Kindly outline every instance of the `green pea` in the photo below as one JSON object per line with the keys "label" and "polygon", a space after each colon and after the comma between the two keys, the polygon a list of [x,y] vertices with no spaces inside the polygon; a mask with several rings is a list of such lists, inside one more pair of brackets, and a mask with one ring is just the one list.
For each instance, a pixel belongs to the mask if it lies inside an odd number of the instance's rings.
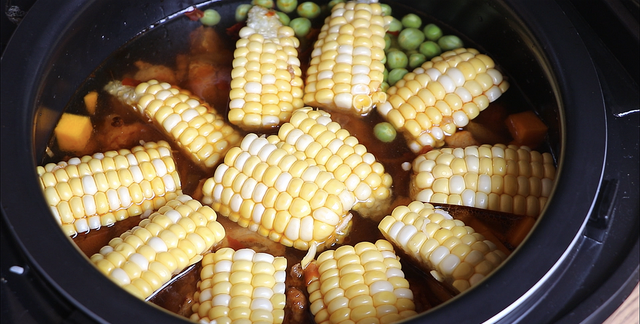
{"label": "green pea", "polygon": [[405,51],[405,53],[408,57],[409,56],[413,54],[419,53],[420,52],[416,49],[412,49],[414,50],[409,50]]}
{"label": "green pea", "polygon": [[[385,67],[383,71],[383,83],[387,83],[386,82],[388,79],[388,75],[389,73],[386,67]],[[387,85],[388,87],[388,84]]]}
{"label": "green pea", "polygon": [[425,36],[419,29],[415,28],[404,28],[400,33],[398,37],[398,42],[401,47],[406,50],[410,50],[417,49],[424,40]]}
{"label": "green pea", "polygon": [[414,53],[409,56],[409,66],[412,70],[413,69],[421,65],[426,62],[426,57],[424,54],[418,53]]}
{"label": "green pea", "polygon": [[403,78],[405,74],[409,73],[406,69],[402,68],[397,68],[390,71],[388,77],[388,82],[390,86],[396,85],[395,84],[395,83]]}
{"label": "green pea", "polygon": [[403,26],[406,28],[420,28],[422,22],[421,18],[417,15],[412,13],[409,13],[403,17],[401,21]]}
{"label": "green pea", "polygon": [[406,54],[402,51],[397,50],[391,52],[386,55],[387,59],[387,66],[391,69],[402,68],[406,68],[406,67],[408,63],[408,58]]}
{"label": "green pea", "polygon": [[273,0],[252,0],[251,4],[252,3],[254,5],[262,6],[262,7],[270,9],[274,7],[274,3]]}
{"label": "green pea", "polygon": [[215,10],[213,9],[206,9],[203,13],[203,17],[199,19],[201,23],[206,26],[212,26],[216,25],[220,22],[221,18],[220,14]]}
{"label": "green pea", "polygon": [[310,31],[311,25],[311,21],[307,18],[303,17],[299,17],[290,21],[289,25],[294,31],[296,36],[300,38],[306,36]]}
{"label": "green pea", "polygon": [[397,19],[394,17],[390,23],[388,31],[391,32],[397,32],[401,31],[403,27],[401,22]]}
{"label": "green pea", "polygon": [[329,9],[333,8],[336,4],[341,3],[343,3],[347,1],[345,0],[333,0],[329,1],[328,5]]}
{"label": "green pea", "polygon": [[442,37],[442,31],[437,25],[430,23],[432,24],[427,24],[423,29],[423,31],[425,35],[427,40],[436,41],[441,37]]}
{"label": "green pea", "polygon": [[387,33],[386,32],[384,38],[385,42],[385,46],[384,50],[386,53],[391,46],[392,41],[391,36],[391,34]]}
{"label": "green pea", "polygon": [[438,41],[438,45],[442,48],[441,49],[446,51],[449,50],[457,49],[458,48],[463,47],[463,43],[461,39],[458,37],[454,35],[444,35],[446,36],[442,36]]}
{"label": "green pea", "polygon": [[276,15],[277,14],[280,21],[283,25],[288,26],[290,22],[291,19],[290,18],[286,13],[280,11],[276,11]]}
{"label": "green pea", "polygon": [[380,91],[385,92],[390,88],[389,84],[385,81],[386,82],[382,82],[380,86]]}
{"label": "green pea", "polygon": [[251,4],[241,4],[236,8],[235,17],[235,18],[237,22],[244,21],[248,18],[247,17],[248,12],[252,6]]}
{"label": "green pea", "polygon": [[296,10],[297,4],[298,6],[297,0],[276,0],[276,5],[278,9],[285,13],[290,13]]}
{"label": "green pea", "polygon": [[426,41],[421,44],[420,43],[419,52],[425,55],[426,59],[430,59],[441,54],[443,52],[442,51],[438,44],[433,41]]}
{"label": "green pea", "polygon": [[386,16],[390,16],[392,14],[392,10],[390,6],[387,4],[380,3],[380,6],[382,10],[382,15]]}
{"label": "green pea", "polygon": [[395,129],[390,123],[386,122],[382,122],[377,124],[374,126],[374,134],[376,138],[383,142],[388,143],[394,141],[397,135],[397,133]]}
{"label": "green pea", "polygon": [[300,17],[311,19],[315,18],[320,14],[321,10],[319,6],[315,3],[307,1],[300,4],[297,8],[297,12]]}

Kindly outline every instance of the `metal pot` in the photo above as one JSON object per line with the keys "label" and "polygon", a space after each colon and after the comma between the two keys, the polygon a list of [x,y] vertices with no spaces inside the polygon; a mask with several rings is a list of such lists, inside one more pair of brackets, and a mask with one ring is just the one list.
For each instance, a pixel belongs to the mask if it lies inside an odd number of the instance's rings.
{"label": "metal pot", "polygon": [[[558,163],[557,183],[543,215],[525,241],[501,268],[475,288],[409,322],[572,322],[584,319],[602,321],[621,300],[638,280],[638,113],[609,103],[604,88],[617,85],[605,80],[589,43],[580,37],[574,9],[569,1],[415,1],[410,4],[399,4],[401,10],[422,12],[438,18],[446,25],[469,38],[482,50],[493,56],[536,109],[549,127],[550,148]],[[2,57],[2,206],[3,226],[25,256],[32,272],[37,273],[64,302],[72,317],[105,323],[178,322],[186,320],[134,297],[115,285],[92,266],[57,226],[42,196],[35,171],[57,120],[74,91],[93,70],[112,53],[139,33],[193,4],[189,1],[79,1],[37,2],[19,26]],[[237,2],[227,1],[220,10],[223,16],[232,15]]]}

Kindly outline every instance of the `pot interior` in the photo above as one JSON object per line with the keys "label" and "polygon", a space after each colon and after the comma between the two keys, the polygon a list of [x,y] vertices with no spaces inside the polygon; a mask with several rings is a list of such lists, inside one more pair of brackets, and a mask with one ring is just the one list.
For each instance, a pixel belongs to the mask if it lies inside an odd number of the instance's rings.
{"label": "pot interior", "polygon": [[[52,131],[66,106],[78,98],[76,91],[80,85],[96,82],[91,73],[105,61],[137,54],[118,50],[144,32],[159,35],[136,50],[149,52],[148,56],[161,61],[164,53],[153,48],[186,45],[186,37],[179,35],[180,28],[164,28],[165,24],[190,24],[182,16],[186,6],[180,2],[146,1],[119,3],[96,1],[70,1],[64,4],[37,3],[17,31],[3,59],[3,88],[3,122],[13,120],[16,140],[6,145],[3,135],[3,177],[9,181],[20,173],[19,192],[28,192],[31,197],[37,197],[31,206],[19,207],[5,196],[7,181],[3,180],[3,207],[5,216],[38,270],[42,272],[75,304],[89,313],[108,322],[135,321],[149,315],[156,320],[177,319],[175,315],[138,300],[111,283],[90,265],[71,240],[55,229],[57,225],[42,198],[34,168],[47,158],[45,153],[50,141]],[[543,37],[538,33],[546,27],[523,21],[521,6],[498,1],[416,1],[412,4],[391,2],[396,18],[412,11],[430,17],[445,30],[462,37],[465,44],[491,56],[499,65],[512,85],[510,90],[525,100],[526,105],[535,111],[549,128],[545,151],[552,152],[561,173],[568,143],[579,146],[576,138],[586,134],[567,134],[564,109],[580,100],[565,94],[572,89],[564,83],[566,78],[556,59],[563,54],[549,53],[560,40]],[[532,267],[526,255],[538,254],[545,235],[555,235],[550,223],[558,220],[565,211],[556,204],[557,192],[531,236],[502,268],[482,285],[423,315],[432,318],[455,315],[456,304],[473,304],[479,319],[486,320],[514,303],[552,269],[584,222],[584,217],[562,222],[567,228],[568,236],[545,244],[557,244],[547,260]],[[510,284],[505,280],[524,268],[530,268],[530,278],[521,282],[512,292],[503,294],[496,305],[487,306],[486,299]],[[215,1],[202,6],[215,5],[223,18],[221,25],[232,23],[237,1]],[[557,179],[574,183],[580,175],[568,172]],[[18,44],[20,38],[32,33],[36,36],[32,44]],[[112,303],[127,304],[116,312],[107,310],[104,305]],[[17,105],[15,115],[6,118],[5,105]],[[5,164],[17,164],[20,168],[9,176]],[[596,124],[588,138],[596,137],[603,130]],[[13,148],[18,153],[12,159],[5,159],[5,152]],[[25,214],[38,216],[38,225],[32,226],[33,221],[25,218]],[[585,59],[580,53],[568,68]],[[15,98],[7,100],[5,90],[14,91]],[[587,198],[595,185],[587,180]],[[10,85],[7,75],[13,72],[16,78]],[[68,272],[69,266],[79,270],[73,276]],[[550,12],[563,18],[554,6]],[[591,144],[597,148],[602,144],[595,139]],[[581,207],[576,214],[587,215]],[[24,196],[16,195],[16,200],[24,200]],[[48,24],[35,24],[41,20]],[[581,157],[576,155],[570,163]],[[27,56],[30,64],[24,64]]]}

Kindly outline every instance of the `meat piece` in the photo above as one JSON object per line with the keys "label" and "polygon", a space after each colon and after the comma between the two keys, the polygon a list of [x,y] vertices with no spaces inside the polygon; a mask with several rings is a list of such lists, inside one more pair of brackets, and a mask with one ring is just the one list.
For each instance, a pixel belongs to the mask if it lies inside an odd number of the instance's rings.
{"label": "meat piece", "polygon": [[285,314],[284,323],[309,323],[313,322],[312,318],[310,317],[310,313],[307,309],[307,298],[303,292],[299,288],[295,287],[288,287],[286,293],[286,297]]}
{"label": "meat piece", "polygon": [[176,76],[178,83],[179,84],[183,84],[183,82],[187,79],[190,59],[190,55],[186,54],[177,54],[176,59]]}
{"label": "meat piece", "polygon": [[231,49],[233,44],[226,43],[226,38],[221,37],[213,27],[201,26],[192,31],[190,34],[190,51],[192,55],[207,54],[209,58],[213,60],[214,63],[231,65],[233,50]]}
{"label": "meat piece", "polygon": [[482,144],[476,140],[473,136],[471,132],[465,130],[459,131],[450,136],[445,137],[445,142],[448,147],[458,148],[457,147],[463,148],[469,146],[477,145],[478,146]]}
{"label": "meat piece", "polygon": [[226,236],[222,243],[221,247],[230,247],[236,250],[244,248],[249,248],[257,252],[268,253],[277,256],[284,256],[286,248],[281,244],[274,242],[267,238],[262,236],[259,234],[246,228],[242,227],[225,217],[218,216],[218,220],[224,227],[226,231]]}
{"label": "meat piece", "polygon": [[134,79],[141,81],[148,81],[154,79],[162,82],[166,82],[172,84],[177,84],[177,79],[175,73],[172,69],[166,66],[162,65],[154,65],[150,63],[139,60],[134,63],[139,70],[134,74]]}
{"label": "meat piece", "polygon": [[229,97],[231,74],[231,63],[225,64],[218,64],[208,55],[199,55],[191,58],[188,67],[188,79],[186,83],[186,88],[190,90],[195,95],[203,99],[214,107],[219,114],[226,116]]}
{"label": "meat piece", "polygon": [[296,264],[292,266],[289,274],[288,283],[291,286],[301,287],[303,288],[305,287],[304,278],[304,271],[300,263],[296,263]]}

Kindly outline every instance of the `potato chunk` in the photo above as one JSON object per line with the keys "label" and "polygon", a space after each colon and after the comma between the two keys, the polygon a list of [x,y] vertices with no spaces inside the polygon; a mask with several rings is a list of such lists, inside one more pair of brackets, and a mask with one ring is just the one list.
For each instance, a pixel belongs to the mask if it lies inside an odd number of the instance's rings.
{"label": "potato chunk", "polygon": [[89,117],[67,113],[64,113],[55,129],[55,135],[57,139],[59,147],[61,150],[69,152],[75,152],[80,151],[85,148],[91,136],[93,130],[93,126]]}

